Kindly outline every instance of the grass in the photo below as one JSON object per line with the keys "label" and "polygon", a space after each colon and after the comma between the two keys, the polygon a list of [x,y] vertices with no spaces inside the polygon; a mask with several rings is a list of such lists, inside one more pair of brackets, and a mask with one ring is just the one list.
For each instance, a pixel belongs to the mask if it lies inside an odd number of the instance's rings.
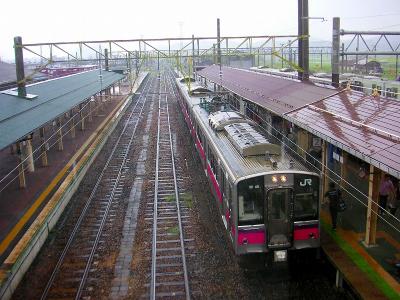
{"label": "grass", "polygon": [[176,200],[175,195],[173,194],[169,195],[168,194],[165,198],[166,203],[167,202],[171,202]]}
{"label": "grass", "polygon": [[170,235],[179,235],[179,228],[176,226],[172,227],[171,227],[167,229],[167,234]]}
{"label": "grass", "polygon": [[192,208],[193,204],[192,197],[193,196],[187,193],[184,193],[180,195],[180,199],[184,201],[184,202],[188,208]]}
{"label": "grass", "polygon": [[[309,59],[309,67],[311,73],[323,72],[327,73],[331,73],[331,58],[330,54],[323,53],[321,62],[321,54],[310,54]],[[378,57],[369,56],[368,61],[374,60],[380,62],[384,71],[382,78],[389,80],[396,80],[396,58],[392,57],[384,56]],[[268,66],[272,68],[279,68],[290,67],[287,63],[281,61],[280,58],[276,57],[273,58],[274,63],[272,65],[272,61],[270,55],[265,55],[267,56],[261,55],[258,59],[257,54],[254,58],[254,64],[257,66]],[[400,60],[398,63],[398,77],[400,74]],[[347,57],[350,59],[355,59],[355,55],[354,57]],[[352,71],[343,71],[346,73],[350,73]],[[339,58],[339,65],[342,59]]]}
{"label": "grass", "polygon": [[326,232],[329,234],[340,247],[349,257],[367,276],[382,292],[389,299],[400,299],[396,291],[393,290],[392,287],[387,284],[374,270],[362,256],[355,250],[344,240],[338,235],[330,230],[330,225],[325,222],[321,220],[321,223]]}
{"label": "grass", "polygon": [[[187,193],[183,193],[179,195],[180,200],[184,202],[188,208],[192,208],[193,204],[192,199],[192,195],[191,195]],[[174,193],[169,195],[168,195],[163,199],[167,202],[172,202],[176,200]]]}

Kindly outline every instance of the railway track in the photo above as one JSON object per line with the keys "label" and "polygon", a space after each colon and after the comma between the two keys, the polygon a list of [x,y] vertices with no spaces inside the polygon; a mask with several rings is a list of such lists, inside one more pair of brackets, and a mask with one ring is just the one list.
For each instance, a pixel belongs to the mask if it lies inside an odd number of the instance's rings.
{"label": "railway track", "polygon": [[190,299],[191,295],[187,262],[187,256],[194,256],[186,253],[194,248],[190,244],[194,240],[185,236],[185,226],[189,226],[188,222],[189,214],[187,206],[182,198],[185,198],[184,178],[180,175],[181,166],[177,165],[176,160],[169,112],[169,101],[172,95],[167,87],[171,80],[164,75],[159,76],[160,86],[158,93],[158,100],[157,148],[155,162],[155,170],[153,176],[154,190],[148,193],[147,198],[153,200],[147,201],[146,212],[146,219],[147,231],[152,233],[151,250],[151,274],[147,285],[149,292],[142,296],[149,299],[163,298]]}
{"label": "railway track", "polygon": [[[343,299],[343,295],[335,292],[333,286],[327,278],[324,265],[315,265],[313,270],[306,264],[296,272],[294,278],[278,277],[265,271],[261,272],[243,271],[237,264],[228,243],[219,214],[210,203],[211,195],[199,161],[191,161],[195,154],[190,135],[178,110],[176,86],[171,71],[162,73],[159,78],[151,74],[142,85],[140,98],[128,108],[115,132],[110,138],[79,189],[71,206],[66,211],[47,245],[29,271],[14,299],[139,299],[187,299],[191,298],[206,299],[255,299],[310,298]],[[51,274],[50,279],[43,294],[44,287]],[[80,215],[81,207],[86,211]],[[304,273],[305,268],[311,272]],[[142,121],[137,125],[139,117]]]}
{"label": "railway track", "polygon": [[125,181],[126,166],[129,161],[129,155],[146,100],[147,93],[156,82],[147,78],[144,86],[144,90],[136,102],[132,105],[132,109],[123,116],[124,126],[102,170],[98,176],[96,183],[87,200],[70,235],[41,296],[41,299],[56,298],[69,298],[81,299],[88,292],[85,288],[91,273],[95,273],[96,268],[93,264],[94,259],[98,256],[99,245],[104,244],[105,240],[104,232],[106,227],[112,226],[119,203],[119,201]]}

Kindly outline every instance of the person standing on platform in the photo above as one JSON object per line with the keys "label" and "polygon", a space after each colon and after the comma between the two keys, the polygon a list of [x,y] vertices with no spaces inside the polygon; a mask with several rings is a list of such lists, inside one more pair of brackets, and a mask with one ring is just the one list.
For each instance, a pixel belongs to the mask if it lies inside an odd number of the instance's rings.
{"label": "person standing on platform", "polygon": [[393,216],[395,215],[400,202],[400,190],[399,181],[396,181],[394,185],[394,189],[393,193],[390,193],[388,197],[388,207],[390,212]]}
{"label": "person standing on platform", "polygon": [[390,194],[390,193],[394,193],[395,188],[390,178],[390,175],[386,174],[385,175],[384,180],[381,181],[379,192],[379,209],[378,213],[381,215],[384,215],[384,211],[386,210],[388,198]]}
{"label": "person standing on platform", "polygon": [[323,195],[329,199],[329,210],[331,215],[332,221],[332,230],[336,230],[337,221],[338,209],[339,201],[341,197],[341,191],[339,188],[335,188],[335,183],[330,181],[329,186],[329,190]]}

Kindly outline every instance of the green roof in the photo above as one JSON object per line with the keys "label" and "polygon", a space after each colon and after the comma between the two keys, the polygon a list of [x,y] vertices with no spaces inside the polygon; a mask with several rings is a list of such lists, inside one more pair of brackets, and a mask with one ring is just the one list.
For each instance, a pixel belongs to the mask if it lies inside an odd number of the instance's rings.
{"label": "green roof", "polygon": [[83,102],[93,95],[110,86],[124,77],[124,75],[109,71],[102,71],[102,79],[100,82],[99,70],[94,70],[33,84],[26,87],[27,93],[38,96],[30,100],[7,94],[0,93],[0,150],[5,147],[22,138],[41,126]]}

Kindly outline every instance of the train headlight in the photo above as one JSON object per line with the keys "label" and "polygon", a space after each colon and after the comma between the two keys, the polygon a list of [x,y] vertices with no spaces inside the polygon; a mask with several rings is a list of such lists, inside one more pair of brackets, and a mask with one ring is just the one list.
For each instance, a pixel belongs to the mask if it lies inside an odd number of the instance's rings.
{"label": "train headlight", "polygon": [[272,179],[271,177],[273,183],[277,183],[278,182],[278,178],[275,174],[273,177],[272,175]]}
{"label": "train headlight", "polygon": [[288,180],[287,179],[286,175],[281,175],[280,177],[280,181],[283,183],[284,183]]}

